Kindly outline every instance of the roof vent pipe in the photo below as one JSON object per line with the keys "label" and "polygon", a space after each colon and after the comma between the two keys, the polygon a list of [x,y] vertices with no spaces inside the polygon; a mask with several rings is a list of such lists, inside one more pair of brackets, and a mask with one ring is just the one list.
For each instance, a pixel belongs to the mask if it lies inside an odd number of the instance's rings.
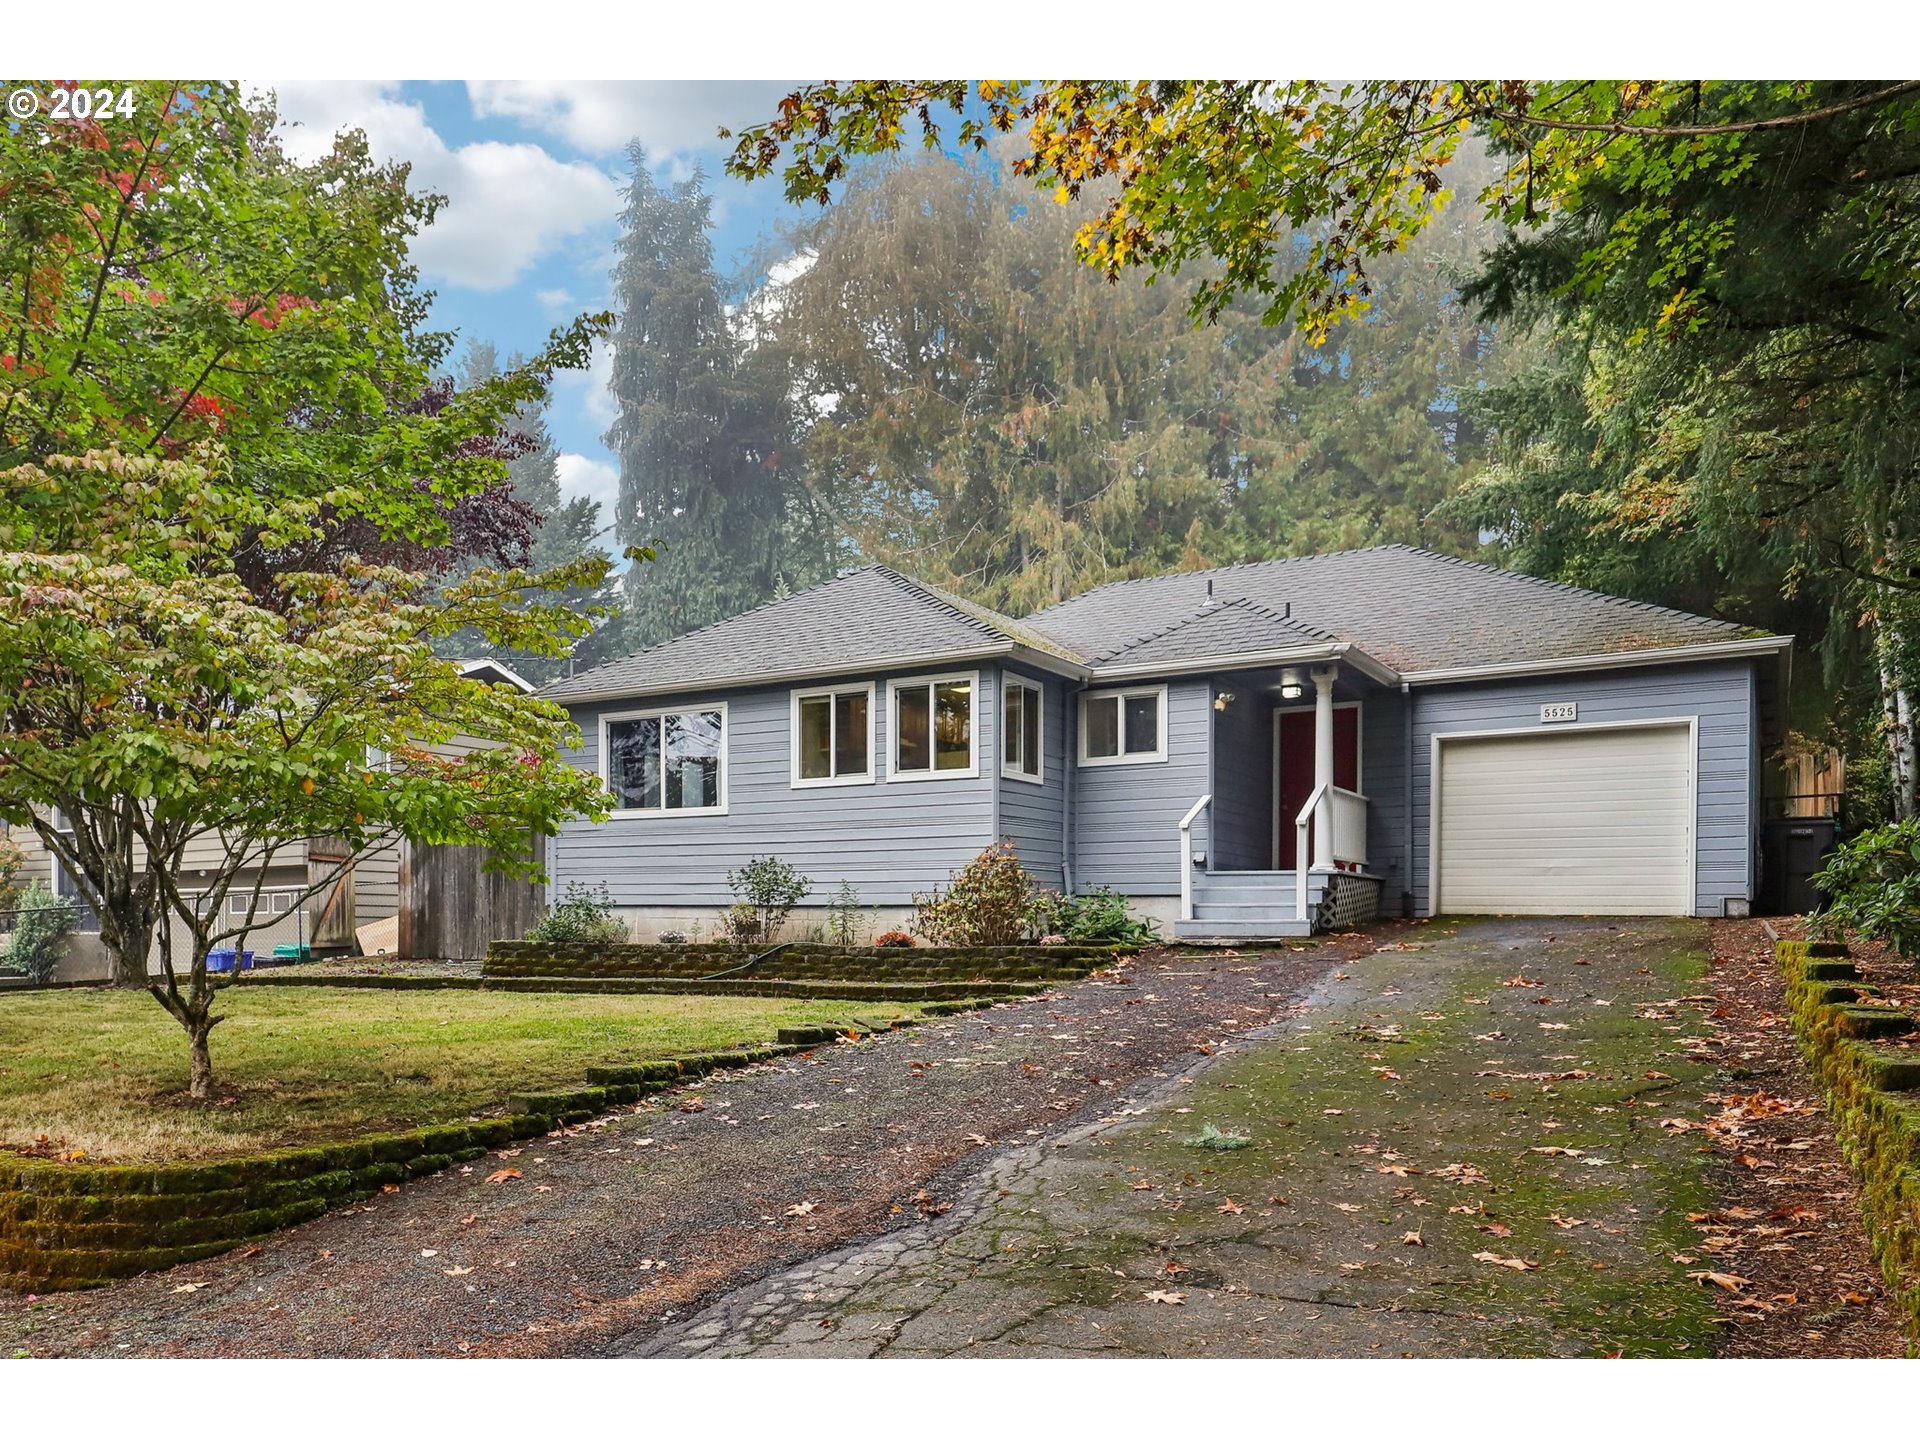
{"label": "roof vent pipe", "polygon": [[1202,607],[1203,609],[1213,607],[1216,602],[1214,596],[1214,583],[1212,578],[1208,578],[1206,582],[1206,592]]}

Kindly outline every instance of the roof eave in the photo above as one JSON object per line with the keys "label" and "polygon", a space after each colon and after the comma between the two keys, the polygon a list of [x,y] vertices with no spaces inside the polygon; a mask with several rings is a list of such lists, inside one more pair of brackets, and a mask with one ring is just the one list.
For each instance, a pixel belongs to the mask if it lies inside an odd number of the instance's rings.
{"label": "roof eave", "polygon": [[[626,685],[580,693],[542,692],[543,697],[564,705],[581,705],[669,694],[689,694],[857,675],[877,670],[918,669],[1006,657],[1022,649],[1009,641],[986,646],[935,652],[918,652],[780,670],[762,670],[746,674],[681,680],[669,683]],[[1028,663],[1058,665],[1067,663],[1036,652]]]}
{"label": "roof eave", "polygon": [[1543,659],[1406,672],[1402,678],[1410,685],[1429,685],[1587,670],[1631,668],[1708,660],[1759,657],[1787,652],[1794,642],[1791,636],[1767,635],[1727,641]]}
{"label": "roof eave", "polygon": [[1396,685],[1402,678],[1397,672],[1347,642],[1330,642],[1312,646],[1287,649],[1234,652],[1173,661],[1095,667],[1092,678],[1097,681],[1194,674],[1230,669],[1243,669],[1281,664],[1307,664],[1334,661],[1342,662],[1381,684]]}

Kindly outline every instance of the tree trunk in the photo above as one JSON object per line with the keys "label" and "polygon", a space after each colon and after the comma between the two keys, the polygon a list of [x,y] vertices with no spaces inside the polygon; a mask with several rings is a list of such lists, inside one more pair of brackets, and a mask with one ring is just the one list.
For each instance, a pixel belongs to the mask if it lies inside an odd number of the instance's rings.
{"label": "tree trunk", "polygon": [[215,1020],[208,1016],[202,1015],[186,1022],[190,1044],[190,1097],[199,1102],[213,1099],[213,1075],[208,1041]]}
{"label": "tree trunk", "polygon": [[1916,721],[1920,721],[1910,692],[1897,670],[1894,639],[1882,624],[1878,647],[1879,675],[1889,761],[1893,816],[1896,822],[1912,819],[1920,810],[1920,756],[1916,752]]}

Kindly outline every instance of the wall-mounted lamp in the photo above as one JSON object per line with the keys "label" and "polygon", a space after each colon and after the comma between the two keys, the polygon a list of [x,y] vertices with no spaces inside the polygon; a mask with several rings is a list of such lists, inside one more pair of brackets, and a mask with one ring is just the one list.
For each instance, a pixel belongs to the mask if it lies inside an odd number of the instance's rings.
{"label": "wall-mounted lamp", "polygon": [[1232,704],[1235,698],[1235,692],[1223,691],[1216,695],[1213,703],[1216,711],[1223,712]]}
{"label": "wall-mounted lamp", "polygon": [[1305,690],[1304,679],[1297,669],[1290,668],[1283,671],[1281,676],[1280,693],[1285,700],[1297,700],[1303,696]]}

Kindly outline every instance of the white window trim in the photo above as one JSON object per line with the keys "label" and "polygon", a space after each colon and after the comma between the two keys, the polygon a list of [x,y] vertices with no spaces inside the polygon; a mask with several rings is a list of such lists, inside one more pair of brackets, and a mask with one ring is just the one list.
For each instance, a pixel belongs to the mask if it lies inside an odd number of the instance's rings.
{"label": "white window trim", "polygon": [[[1082,692],[1079,698],[1078,723],[1078,763],[1082,768],[1162,763],[1168,760],[1168,685],[1163,684],[1107,688]],[[1088,727],[1084,719],[1087,702],[1117,697],[1124,706],[1124,699],[1155,695],[1158,705],[1156,732],[1157,747],[1155,751],[1129,754],[1124,751],[1113,756],[1089,756],[1087,749]],[[1125,738],[1123,727],[1119,742],[1124,748]],[[1124,728],[1124,707],[1121,713],[1121,723]]]}
{"label": "white window trim", "polygon": [[1046,690],[1042,683],[1002,671],[999,716],[999,728],[1004,731],[1007,696],[1016,689],[1032,691],[1038,698],[1039,716],[1035,770],[1029,773],[1011,765],[1005,758],[1006,734],[998,734],[999,753],[1001,757],[1001,774],[1003,778],[1044,786],[1047,724]]}
{"label": "white window trim", "polygon": [[[955,780],[977,778],[980,773],[982,694],[980,682],[981,672],[976,670],[905,677],[888,681],[888,728],[887,777],[888,783]],[[941,683],[967,681],[970,686],[970,764],[964,769],[902,771],[898,767],[898,744],[900,735],[898,693],[903,688],[928,688]]]}
{"label": "white window trim", "polygon": [[604,713],[598,717],[598,777],[603,787],[611,794],[609,767],[609,726],[623,721],[707,711],[720,714],[720,753],[719,802],[718,806],[671,809],[663,808],[612,809],[608,819],[673,819],[728,814],[730,775],[730,718],[727,701],[678,703]]}
{"label": "white window trim", "polygon": [[[863,684],[829,685],[795,689],[790,692],[790,788],[826,788],[873,784],[877,781],[876,744],[875,686],[872,681]],[[867,769],[864,773],[804,779],[800,773],[800,706],[804,699],[837,696],[863,691],[867,699]],[[838,747],[830,743],[830,754]]]}

